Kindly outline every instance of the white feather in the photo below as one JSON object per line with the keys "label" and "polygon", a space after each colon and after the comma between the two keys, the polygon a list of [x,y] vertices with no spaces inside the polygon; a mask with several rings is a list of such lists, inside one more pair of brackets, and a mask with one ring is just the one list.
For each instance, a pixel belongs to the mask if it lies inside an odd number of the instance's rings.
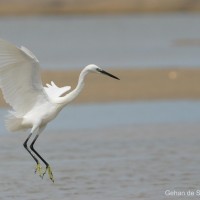
{"label": "white feather", "polygon": [[66,86],[59,88],[61,87],[56,86],[56,84],[52,81],[51,80],[51,84],[46,84],[47,87],[44,87],[45,90],[49,97],[53,99],[54,98],[60,97],[61,96],[65,93],[71,89],[71,88],[70,86]]}
{"label": "white feather", "polygon": [[49,100],[47,95],[43,88],[41,80],[39,67],[39,63],[36,57],[29,50],[24,47],[18,48],[11,44],[6,41],[0,39],[0,86],[2,90],[4,98],[9,105],[13,108],[18,116],[22,116],[28,112],[33,108],[36,103],[48,102]]}

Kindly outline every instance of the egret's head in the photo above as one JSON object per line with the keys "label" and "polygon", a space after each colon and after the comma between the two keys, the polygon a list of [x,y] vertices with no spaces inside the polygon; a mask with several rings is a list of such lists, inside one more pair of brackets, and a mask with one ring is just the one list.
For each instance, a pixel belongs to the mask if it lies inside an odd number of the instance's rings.
{"label": "egret's head", "polygon": [[121,80],[119,78],[105,71],[96,65],[92,64],[91,64],[87,66],[86,65],[86,69],[91,72],[103,74],[111,77],[116,79]]}

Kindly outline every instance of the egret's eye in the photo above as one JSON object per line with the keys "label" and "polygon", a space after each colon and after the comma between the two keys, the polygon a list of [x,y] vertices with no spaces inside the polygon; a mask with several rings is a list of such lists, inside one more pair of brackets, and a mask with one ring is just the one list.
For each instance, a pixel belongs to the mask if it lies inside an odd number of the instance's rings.
{"label": "egret's eye", "polygon": [[99,72],[102,72],[103,70],[99,68],[95,69]]}

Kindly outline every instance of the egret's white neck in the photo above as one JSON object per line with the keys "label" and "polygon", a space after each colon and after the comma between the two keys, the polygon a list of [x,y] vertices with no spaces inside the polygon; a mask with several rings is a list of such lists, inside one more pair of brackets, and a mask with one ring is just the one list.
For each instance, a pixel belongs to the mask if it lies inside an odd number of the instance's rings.
{"label": "egret's white neck", "polygon": [[77,97],[82,90],[84,86],[84,80],[87,74],[88,74],[88,70],[84,68],[81,72],[79,76],[78,83],[75,89],[71,92],[67,94],[63,97],[59,97],[58,102],[60,104],[63,106],[64,106],[70,102]]}

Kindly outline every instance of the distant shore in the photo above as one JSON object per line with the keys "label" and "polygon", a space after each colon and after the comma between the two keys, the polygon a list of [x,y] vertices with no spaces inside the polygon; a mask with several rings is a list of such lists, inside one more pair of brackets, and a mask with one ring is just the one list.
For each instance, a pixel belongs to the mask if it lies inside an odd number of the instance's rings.
{"label": "distant shore", "polygon": [[[124,69],[113,69],[109,71],[120,78],[121,80],[116,80],[105,76],[101,76],[96,74],[92,74],[87,77],[85,87],[79,96],[75,101],[75,103],[107,102],[118,101],[127,101],[150,100],[165,100],[167,99],[172,100],[181,99],[200,100],[200,69],[132,69]],[[44,84],[48,83],[52,80],[59,86],[71,85],[73,89],[76,85],[80,71],[42,71],[42,77]],[[0,106],[6,106],[1,94],[0,102]]]}
{"label": "distant shore", "polygon": [[104,0],[101,1],[97,0],[85,0],[79,1],[73,0],[75,1],[67,0],[45,0],[41,1],[37,0],[31,0],[27,1],[23,0],[9,0],[11,1],[0,0],[0,15],[26,15],[49,14],[83,14],[88,13],[92,14],[103,13],[132,13],[134,12],[138,13],[143,12],[141,13],[150,12],[168,12],[181,11],[200,12],[200,2],[197,0],[177,0],[179,1],[173,0],[112,0],[108,1]]}

